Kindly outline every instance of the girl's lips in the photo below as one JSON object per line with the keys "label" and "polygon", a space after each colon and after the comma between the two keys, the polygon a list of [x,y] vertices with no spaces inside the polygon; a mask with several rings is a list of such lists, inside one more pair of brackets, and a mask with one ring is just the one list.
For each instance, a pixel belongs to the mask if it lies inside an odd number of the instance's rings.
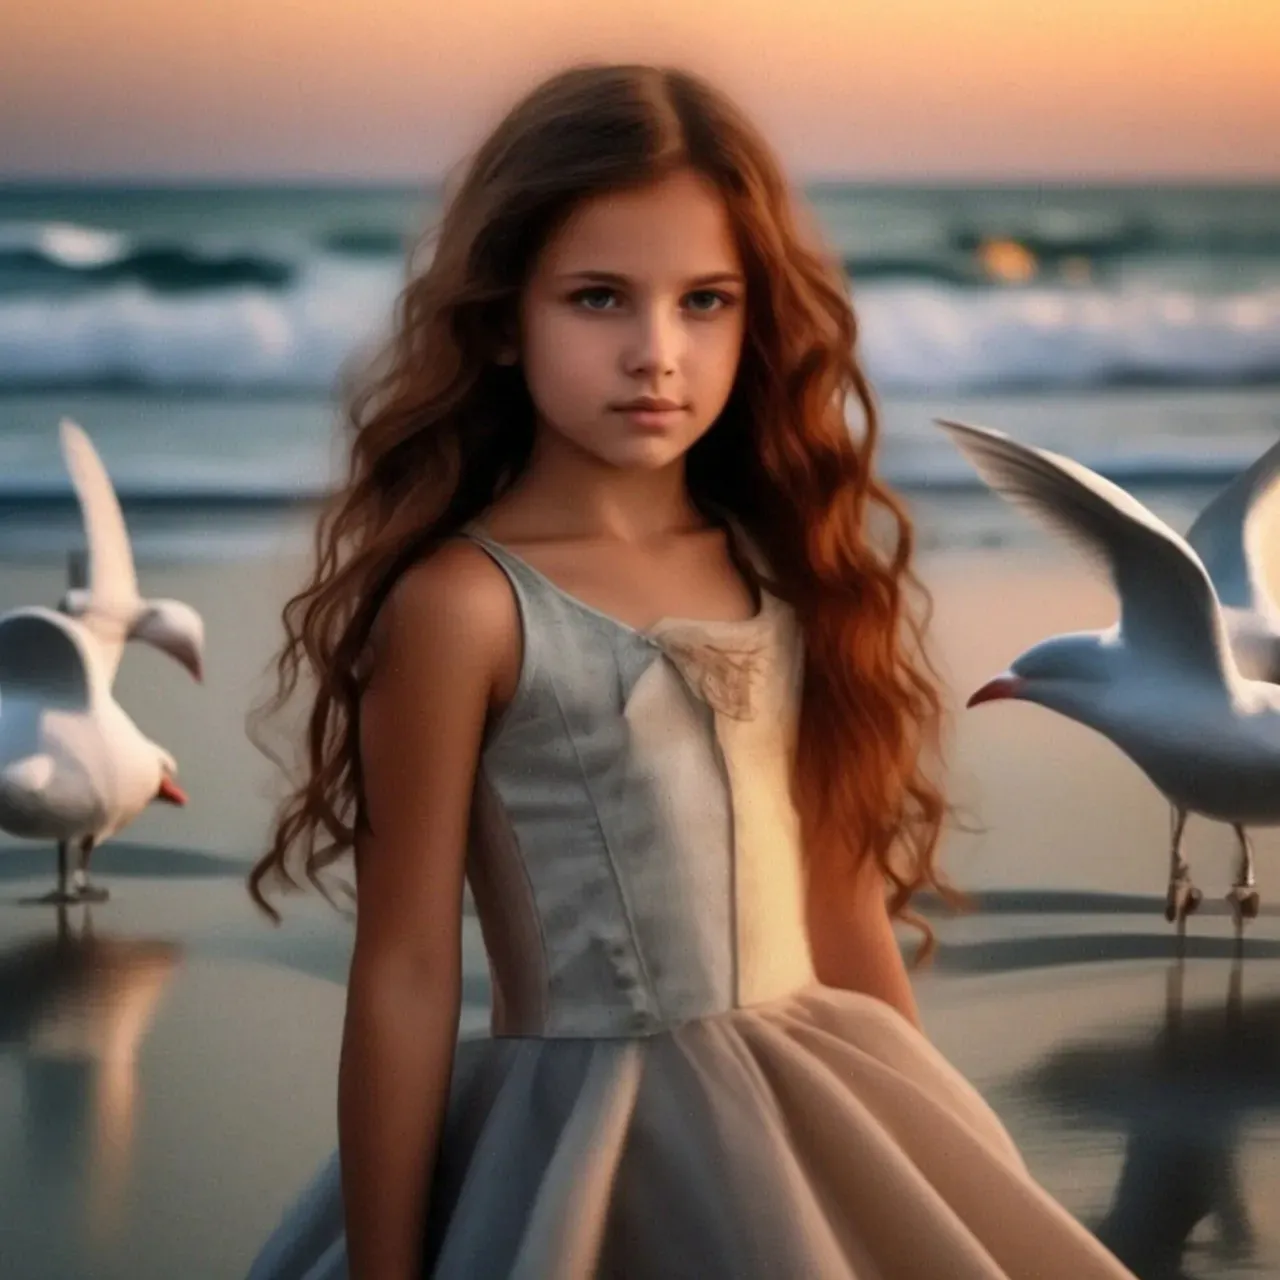
{"label": "girl's lips", "polygon": [[658,431],[665,429],[685,415],[686,411],[683,407],[662,408],[625,407],[618,410],[633,426],[643,429]]}
{"label": "girl's lips", "polygon": [[621,403],[613,406],[620,410],[648,410],[653,411],[682,409],[684,405],[664,397],[639,397],[632,401]]}

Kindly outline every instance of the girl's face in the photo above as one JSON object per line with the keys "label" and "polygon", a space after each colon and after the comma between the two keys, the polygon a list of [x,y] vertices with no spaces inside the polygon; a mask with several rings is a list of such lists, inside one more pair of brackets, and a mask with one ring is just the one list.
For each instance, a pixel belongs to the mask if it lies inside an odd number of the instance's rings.
{"label": "girl's face", "polygon": [[643,189],[605,194],[583,202],[542,251],[520,300],[520,358],[542,431],[612,467],[657,469],[680,458],[716,420],[732,390],[743,342],[746,298],[741,263],[725,207],[713,184],[691,171],[682,171]]}

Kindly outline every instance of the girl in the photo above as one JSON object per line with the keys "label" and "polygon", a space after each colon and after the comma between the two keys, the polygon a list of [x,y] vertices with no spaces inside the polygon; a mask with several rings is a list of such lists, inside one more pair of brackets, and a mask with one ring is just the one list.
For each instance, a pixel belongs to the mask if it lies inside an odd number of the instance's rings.
{"label": "girl", "polygon": [[[891,922],[918,887],[940,884],[932,859],[944,805],[925,768],[941,701],[904,606],[912,539],[900,507],[872,475],[875,407],[854,353],[855,325],[841,272],[802,236],[777,160],[735,107],[691,74],[614,65],[559,74],[520,102],[483,145],[449,203],[430,262],[410,277],[379,375],[354,398],[350,480],[322,521],[315,579],[286,608],[278,708],[306,656],[318,681],[308,734],[310,774],[282,811],[273,846],[250,876],[258,903],[269,881],[288,888],[296,849],[308,877],[353,848],[359,898],[339,1083],[339,1150],[269,1240],[251,1276],[373,1280],[824,1278],[1118,1277],[1130,1274],[1032,1180],[997,1118],[922,1036]],[[474,896],[492,977],[492,1036],[458,1041],[464,877]],[[865,531],[878,512],[896,535],[883,553]],[[863,421],[854,436],[844,414],[850,396]]]}

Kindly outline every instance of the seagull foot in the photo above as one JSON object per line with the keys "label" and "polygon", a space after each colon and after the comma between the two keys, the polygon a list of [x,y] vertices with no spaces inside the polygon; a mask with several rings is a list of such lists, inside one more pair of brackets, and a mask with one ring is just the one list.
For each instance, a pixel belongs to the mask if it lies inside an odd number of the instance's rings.
{"label": "seagull foot", "polygon": [[54,889],[43,895],[20,899],[21,905],[68,905],[77,903],[81,901],[81,896],[77,892],[68,890]]}
{"label": "seagull foot", "polygon": [[1234,885],[1226,896],[1235,922],[1238,927],[1246,920],[1254,919],[1259,915],[1260,895],[1255,887],[1244,885]]}
{"label": "seagull foot", "polygon": [[1202,900],[1202,892],[1187,879],[1180,879],[1169,884],[1166,901],[1165,914],[1169,922],[1182,922],[1197,909]]}

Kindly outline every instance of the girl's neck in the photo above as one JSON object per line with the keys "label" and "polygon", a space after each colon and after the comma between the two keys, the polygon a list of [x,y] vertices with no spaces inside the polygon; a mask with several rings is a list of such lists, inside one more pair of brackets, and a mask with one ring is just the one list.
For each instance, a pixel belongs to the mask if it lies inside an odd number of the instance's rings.
{"label": "girl's neck", "polygon": [[600,540],[636,544],[705,527],[707,522],[693,502],[686,485],[683,458],[678,465],[656,471],[557,466],[531,467],[485,516],[485,524],[496,533],[500,528],[516,540]]}

